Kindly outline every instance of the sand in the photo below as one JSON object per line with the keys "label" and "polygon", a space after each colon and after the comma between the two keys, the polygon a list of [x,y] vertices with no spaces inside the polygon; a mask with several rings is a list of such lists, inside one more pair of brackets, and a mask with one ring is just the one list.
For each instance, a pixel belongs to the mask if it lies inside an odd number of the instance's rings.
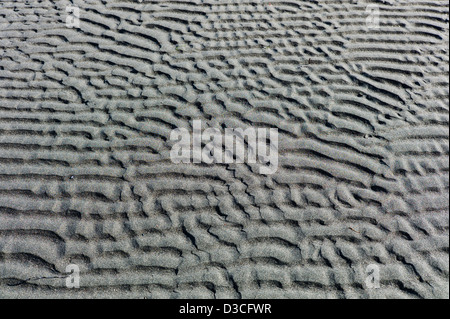
{"label": "sand", "polygon": [[[427,0],[332,0],[328,1],[258,0],[131,1],[121,0],[0,1],[0,298],[449,298],[449,1]],[[252,164],[173,164],[169,156],[173,141],[169,140],[172,129],[189,128],[196,119],[213,128],[279,128],[279,169],[274,175],[261,175]],[[66,287],[66,267],[72,263],[80,267],[80,289]],[[378,5],[381,24],[377,30],[367,26],[367,5]],[[380,288],[367,287],[368,265],[379,267]],[[67,5],[80,8],[80,27],[68,27]]]}

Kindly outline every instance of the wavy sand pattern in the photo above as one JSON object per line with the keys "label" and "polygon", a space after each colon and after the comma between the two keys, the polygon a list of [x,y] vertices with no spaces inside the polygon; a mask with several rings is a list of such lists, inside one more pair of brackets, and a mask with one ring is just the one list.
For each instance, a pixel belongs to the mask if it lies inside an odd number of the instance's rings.
{"label": "wavy sand pattern", "polygon": [[[449,1],[429,0],[303,0],[192,0],[160,1],[102,0],[0,0],[0,298],[120,297],[149,298],[449,298],[449,37]],[[220,128],[277,127],[280,133],[280,166],[276,175],[264,176],[247,164],[173,164],[169,159],[171,129],[190,128],[194,119],[201,119],[207,126]],[[81,289],[67,289],[63,278],[67,264],[78,264],[81,269]],[[366,268],[369,263],[380,266],[381,289],[366,289]],[[368,29],[366,8],[370,3],[380,6],[380,29]],[[66,6],[80,7],[80,28],[66,27]]]}

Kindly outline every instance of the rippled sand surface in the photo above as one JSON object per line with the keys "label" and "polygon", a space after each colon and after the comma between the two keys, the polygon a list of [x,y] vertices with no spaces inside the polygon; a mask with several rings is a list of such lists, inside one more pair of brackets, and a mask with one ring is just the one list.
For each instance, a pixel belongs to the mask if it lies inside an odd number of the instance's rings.
{"label": "rippled sand surface", "polygon": [[[200,1],[0,0],[0,298],[449,298],[449,1],[345,0],[295,1],[291,0]],[[274,175],[262,176],[252,164],[174,164],[170,158],[172,129],[189,128],[197,118],[208,128],[279,128],[279,169]],[[66,266],[75,263],[81,270],[80,289],[66,288]],[[366,282],[369,264],[380,269],[380,289],[369,289]],[[68,5],[80,8],[80,27],[68,27]],[[379,9],[379,28],[368,28],[368,7]]]}

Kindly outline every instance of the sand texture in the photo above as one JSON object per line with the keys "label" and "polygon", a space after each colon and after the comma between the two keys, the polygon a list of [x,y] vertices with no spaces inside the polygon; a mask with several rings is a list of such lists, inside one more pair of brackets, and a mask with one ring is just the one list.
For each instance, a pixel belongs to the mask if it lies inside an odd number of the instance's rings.
{"label": "sand texture", "polygon": [[[192,0],[123,0],[0,0],[0,298],[449,298],[449,2],[441,0]],[[169,134],[176,128],[191,128],[194,119],[200,119],[207,128],[279,128],[279,169],[274,175],[263,176],[250,164],[173,164],[169,155],[173,143]],[[81,271],[80,289],[66,288],[66,265],[77,264]],[[366,8],[371,4],[380,7],[380,29],[368,29]],[[380,289],[368,289],[366,267],[373,264],[380,268]],[[68,28],[66,6],[80,7],[80,27]]]}

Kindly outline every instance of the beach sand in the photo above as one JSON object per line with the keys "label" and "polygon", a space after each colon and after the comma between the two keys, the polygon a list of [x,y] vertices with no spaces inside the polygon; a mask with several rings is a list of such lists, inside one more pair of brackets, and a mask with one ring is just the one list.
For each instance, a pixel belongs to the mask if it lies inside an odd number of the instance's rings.
{"label": "beach sand", "polygon": [[[32,1],[1,0],[0,5],[0,298],[449,298],[449,1],[345,0],[313,1],[269,0],[125,1],[78,0]],[[261,175],[254,164],[175,164],[170,160],[171,132],[177,128],[191,129],[193,120],[201,120],[206,128],[277,128],[279,132],[279,169],[274,175]],[[67,287],[67,265],[77,265],[80,270],[80,289]],[[369,286],[370,269],[378,269],[379,286]]]}

